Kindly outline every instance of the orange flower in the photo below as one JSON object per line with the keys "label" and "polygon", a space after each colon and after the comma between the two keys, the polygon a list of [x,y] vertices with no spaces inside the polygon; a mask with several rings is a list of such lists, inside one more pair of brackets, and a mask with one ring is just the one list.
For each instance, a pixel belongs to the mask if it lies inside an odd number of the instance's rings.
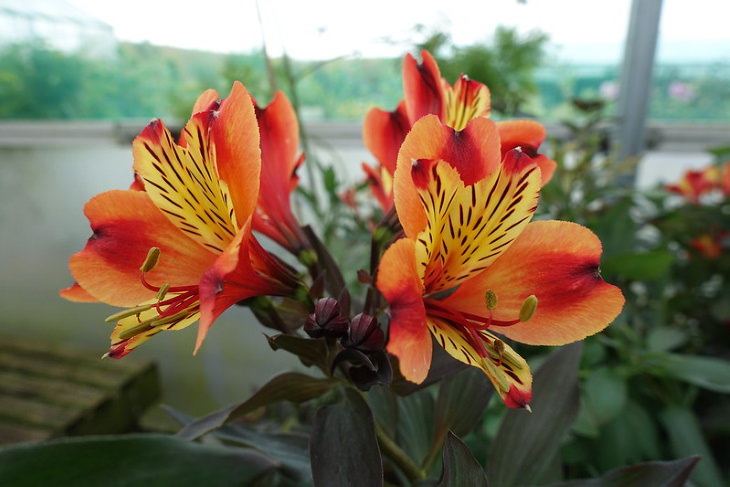
{"label": "orange flower", "polygon": [[526,407],[531,397],[531,376],[527,362],[493,332],[523,343],[543,345],[561,345],[585,338],[603,329],[618,315],[625,301],[619,289],[602,281],[598,270],[602,244],[592,232],[578,224],[556,221],[530,222],[538,201],[542,178],[537,161],[515,148],[502,153],[499,127],[483,116],[472,120],[460,131],[454,130],[432,114],[416,122],[400,149],[394,179],[395,206],[406,237],[389,246],[381,259],[376,284],[389,303],[391,318],[387,350],[398,357],[402,375],[417,384],[424,380],[430,367],[433,340],[459,361],[483,369],[508,407]]}
{"label": "orange flower", "polygon": [[[488,117],[490,113],[490,93],[486,86],[463,75],[452,86],[441,77],[439,69],[433,57],[426,51],[422,51],[423,62],[419,64],[411,54],[405,55],[403,67],[404,98],[393,113],[377,108],[371,109],[366,116],[363,128],[363,136],[365,145],[380,163],[376,169],[363,163],[372,190],[383,209],[387,211],[393,205],[391,180],[395,170],[397,156],[401,145],[413,124],[425,115],[434,114],[446,125],[458,131],[463,130],[469,121],[478,117]],[[543,186],[551,178],[556,166],[555,162],[537,152],[546,135],[541,124],[528,120],[498,122],[503,154],[517,147],[536,161],[541,170]]]}
{"label": "orange flower", "polygon": [[62,297],[75,301],[101,301],[112,305],[132,308],[113,315],[108,321],[116,321],[109,356],[122,357],[160,331],[182,329],[200,319],[196,349],[200,347],[208,329],[223,311],[238,301],[259,295],[286,295],[296,287],[297,281],[291,269],[263,249],[253,236],[251,220],[257,204],[261,166],[260,133],[251,97],[241,83],[235,83],[228,98],[218,102],[216,92],[209,90],[201,94],[177,144],[160,120],[152,121],[133,142],[135,182],[130,190],[105,192],[91,199],[84,208],[93,232],[84,249],[71,257],[70,270],[77,283],[61,292]]}
{"label": "orange flower", "polygon": [[688,201],[693,204],[699,204],[701,196],[713,191],[719,187],[719,171],[714,165],[701,170],[688,170],[676,184],[667,185],[666,189],[682,196]]}

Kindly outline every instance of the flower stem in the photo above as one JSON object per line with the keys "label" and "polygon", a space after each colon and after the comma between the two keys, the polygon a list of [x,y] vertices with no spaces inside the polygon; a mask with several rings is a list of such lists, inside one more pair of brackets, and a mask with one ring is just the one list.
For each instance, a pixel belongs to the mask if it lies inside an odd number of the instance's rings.
{"label": "flower stem", "polygon": [[380,426],[376,424],[375,428],[377,440],[380,446],[382,453],[395,463],[405,474],[412,483],[413,483],[425,477],[424,472],[419,469],[411,459],[385,432]]}

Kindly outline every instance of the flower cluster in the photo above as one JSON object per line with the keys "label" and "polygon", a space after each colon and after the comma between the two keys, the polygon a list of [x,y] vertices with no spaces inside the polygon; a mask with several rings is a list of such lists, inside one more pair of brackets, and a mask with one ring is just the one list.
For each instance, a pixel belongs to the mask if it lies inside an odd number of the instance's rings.
{"label": "flower cluster", "polygon": [[[538,151],[546,132],[539,123],[528,120],[494,122],[489,118],[490,98],[487,87],[462,75],[452,86],[443,79],[431,55],[423,51],[421,63],[406,55],[403,71],[404,99],[393,112],[371,109],[364,122],[364,141],[379,163],[376,168],[364,165],[374,197],[389,215],[387,229],[374,228],[371,277],[367,272],[368,298],[353,318],[342,310],[350,308],[349,293],[334,264],[311,230],[301,227],[290,205],[303,155],[299,153],[298,123],[293,109],[283,94],[277,94],[270,105],[262,109],[239,82],[222,101],[212,89],[201,94],[177,142],[159,119],[150,123],[133,142],[134,182],[129,190],[103,192],[84,207],[93,232],[85,248],[71,258],[70,267],[76,283],[60,293],[75,301],[100,301],[127,308],[109,318],[116,323],[108,356],[120,358],[160,331],[182,329],[199,320],[197,351],[216,317],[237,302],[258,308],[263,297],[286,298],[305,310],[295,323],[313,339],[339,348],[330,373],[343,375],[362,389],[391,380],[390,358],[395,357],[403,378],[421,384],[428,374],[434,345],[444,348],[454,359],[483,370],[508,407],[529,407],[532,377],[527,362],[508,344],[508,340],[537,345],[560,345],[580,340],[603,329],[620,313],[624,299],[619,289],[603,281],[598,270],[602,244],[592,232],[577,224],[558,221],[532,221],[542,186],[549,181],[556,163]],[[264,235],[299,259],[304,270],[289,265],[261,245],[256,235]],[[340,296],[347,296],[348,306],[341,308]]]}
{"label": "flower cluster", "polygon": [[[717,165],[713,164],[699,170],[687,170],[677,183],[666,185],[665,190],[680,195],[696,209],[701,212],[703,206],[714,207],[716,203],[726,201],[730,195],[730,160],[723,164]],[[688,245],[701,256],[707,259],[717,259],[730,248],[730,228],[727,228],[727,224],[722,224],[722,218],[717,221],[710,221],[701,215],[694,215],[692,223],[704,226],[689,240]]]}
{"label": "flower cluster", "polygon": [[687,170],[677,183],[666,185],[667,190],[682,196],[689,202],[693,204],[700,204],[702,197],[709,194],[719,193],[726,199],[730,194],[730,161],[720,165],[712,165],[700,170]]}

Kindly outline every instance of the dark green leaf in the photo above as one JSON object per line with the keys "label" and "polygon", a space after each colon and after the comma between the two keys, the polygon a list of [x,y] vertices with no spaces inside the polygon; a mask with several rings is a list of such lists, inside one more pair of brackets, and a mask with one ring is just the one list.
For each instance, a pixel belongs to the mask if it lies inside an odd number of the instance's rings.
{"label": "dark green leaf", "polygon": [[660,418],[668,434],[672,450],[676,456],[698,455],[702,458],[692,474],[692,479],[702,486],[714,486],[727,485],[722,479],[718,466],[707,443],[697,418],[691,410],[674,404],[661,412]]}
{"label": "dark green leaf", "polygon": [[472,454],[466,445],[455,435],[451,432],[449,432],[444,443],[443,458],[443,473],[437,487],[488,487],[487,477],[482,467]]}
{"label": "dark green leaf", "polygon": [[316,487],[376,487],[383,484],[383,476],[382,461],[376,438],[372,414],[363,398],[354,390],[348,388],[343,402],[323,407],[318,411],[311,436],[310,451],[313,478]]}
{"label": "dark green leaf", "polygon": [[599,479],[574,480],[549,485],[548,487],[647,487],[651,486],[672,487],[680,487],[684,486],[692,470],[700,459],[697,455],[672,461],[659,461],[649,462],[618,468],[607,473]]}
{"label": "dark green leaf", "polygon": [[479,420],[494,390],[485,374],[480,370],[473,367],[469,368],[445,380],[441,383],[436,403],[434,418],[435,423],[434,432],[434,437],[445,438],[446,432],[450,430],[457,436],[461,437],[469,433]]}
{"label": "dark green leaf", "polygon": [[583,407],[587,409],[599,426],[611,420],[621,412],[626,404],[627,396],[626,384],[622,377],[617,376],[609,367],[603,367],[590,371],[584,386],[584,403]]}
{"label": "dark green leaf", "polygon": [[582,351],[582,342],[565,346],[551,354],[536,373],[533,381],[532,414],[524,410],[511,410],[507,412],[492,446],[487,464],[488,478],[496,485],[507,487],[517,485],[531,485],[537,483],[557,451],[563,436],[576,418],[579,408],[579,393],[577,379],[577,371]]}
{"label": "dark green leaf", "polygon": [[602,272],[607,276],[616,277],[622,277],[633,280],[648,280],[657,279],[663,277],[666,273],[676,258],[670,253],[665,251],[653,251],[651,252],[620,254],[613,255],[604,259],[601,265]]}
{"label": "dark green leaf", "polygon": [[[271,458],[281,462],[283,472],[296,479],[311,479],[311,470],[309,462],[309,437],[301,434],[287,434],[258,431],[248,426],[240,424],[229,424],[220,427],[210,434],[227,443],[246,446],[266,455]],[[162,408],[175,420],[182,426],[192,423],[194,418],[164,404]]]}
{"label": "dark green leaf", "polygon": [[660,364],[671,376],[703,388],[722,393],[730,393],[730,362],[717,358],[675,354],[664,354],[660,360]]}
{"label": "dark green leaf", "polygon": [[398,399],[398,431],[397,435],[398,443],[407,454],[419,465],[428,456],[433,435],[434,419],[434,399],[430,390],[422,390],[416,393]]}
{"label": "dark green leaf", "polygon": [[686,342],[688,337],[686,332],[682,330],[665,326],[656,326],[651,329],[647,337],[647,346],[649,350],[656,352],[667,352],[681,345]]}
{"label": "dark green leaf", "polygon": [[323,379],[315,378],[296,372],[288,372],[276,376],[258,390],[255,394],[245,401],[228,407],[198,419],[183,428],[177,435],[183,438],[195,439],[215,429],[260,407],[279,401],[289,401],[297,403],[318,397],[331,389],[334,383],[331,379]]}
{"label": "dark green leaf", "polygon": [[298,356],[304,365],[308,366],[312,365],[316,366],[325,373],[329,373],[329,367],[327,363],[328,351],[327,346],[324,339],[318,339],[306,338],[297,336],[280,334],[273,336],[266,336],[269,344],[273,350],[283,349]]}
{"label": "dark green leaf", "polygon": [[205,485],[228,486],[246,486],[278,467],[278,463],[258,453],[249,450],[194,443],[170,436],[154,434],[139,434],[123,436],[68,438],[46,442],[0,448],[0,484],[17,487],[48,485],[61,485],[65,487],[98,485],[111,486],[156,485],[195,486]]}

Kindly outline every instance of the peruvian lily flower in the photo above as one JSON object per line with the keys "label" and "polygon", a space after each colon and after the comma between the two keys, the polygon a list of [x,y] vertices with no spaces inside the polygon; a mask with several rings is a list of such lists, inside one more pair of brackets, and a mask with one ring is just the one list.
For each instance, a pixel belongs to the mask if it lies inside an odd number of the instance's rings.
{"label": "peruvian lily flower", "polygon": [[260,140],[272,135],[261,136],[252,99],[244,87],[237,81],[226,99],[218,102],[216,93],[210,90],[200,96],[177,144],[161,120],[152,121],[133,142],[135,182],[130,190],[107,191],[91,199],[84,208],[93,232],[84,249],[70,258],[70,270],[77,283],[61,292],[62,297],[75,301],[99,301],[129,309],[111,316],[107,321],[116,321],[108,356],[120,358],[160,331],[182,329],[200,319],[196,352],[211,325],[224,310],[241,300],[260,295],[288,295],[299,284],[291,268],[263,249],[252,234],[252,217],[257,205],[261,167]]}
{"label": "peruvian lily flower", "polygon": [[[431,114],[436,115],[446,125],[458,131],[464,129],[470,120],[479,117],[488,117],[490,113],[490,93],[486,86],[463,75],[452,85],[442,78],[434,58],[426,51],[422,51],[423,62],[419,64],[412,55],[408,54],[404,57],[403,71],[404,98],[395,110],[390,112],[377,108],[371,109],[365,117],[363,132],[364,143],[378,161],[378,167],[374,168],[366,164],[362,165],[374,195],[383,209],[387,211],[393,204],[392,181],[399,149],[413,124],[424,116]],[[555,162],[537,152],[546,135],[544,127],[537,122],[529,120],[497,122],[503,153],[519,147],[523,153],[531,157],[541,169],[542,185],[546,184],[551,178],[556,166]]]}
{"label": "peruvian lily flower", "polygon": [[405,235],[387,249],[380,262],[376,285],[389,303],[391,317],[387,350],[398,358],[401,372],[408,381],[419,383],[425,379],[431,363],[433,342],[458,360],[483,370],[508,407],[527,407],[531,397],[531,376],[527,362],[496,335],[502,335],[519,342],[537,345],[561,345],[585,338],[607,326],[619,313],[625,301],[619,289],[604,282],[599,275],[600,242],[590,230],[574,223],[555,221],[531,222],[541,185],[540,168],[535,160],[517,148],[503,153],[498,126],[487,118],[472,119],[461,132],[453,129],[432,114],[418,121],[406,138],[399,155],[394,178],[395,207]]}
{"label": "peruvian lily flower", "polygon": [[691,203],[696,205],[700,203],[700,199],[703,195],[711,192],[719,188],[720,178],[720,170],[713,165],[701,170],[688,170],[676,184],[671,184],[666,186],[667,190],[682,196]]}

